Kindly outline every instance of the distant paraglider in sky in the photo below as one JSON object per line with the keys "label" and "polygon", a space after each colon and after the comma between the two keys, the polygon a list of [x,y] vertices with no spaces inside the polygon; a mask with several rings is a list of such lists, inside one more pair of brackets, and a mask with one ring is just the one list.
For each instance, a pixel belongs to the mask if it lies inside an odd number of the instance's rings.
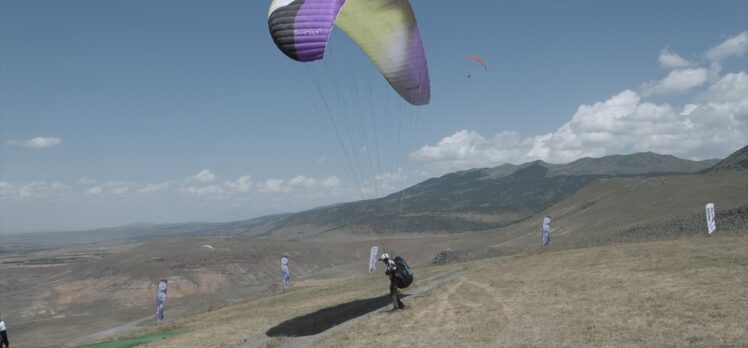
{"label": "distant paraglider in sky", "polygon": [[542,225],[542,245],[543,247],[547,247],[550,243],[551,223],[551,218],[550,216],[546,216],[543,220]]}
{"label": "distant paraglider in sky", "polygon": [[488,71],[488,66],[484,59],[478,56],[472,55],[470,55],[466,57],[468,59],[476,62],[483,66],[484,70],[484,71]]}
{"label": "distant paraglider in sky", "polygon": [[[465,58],[467,59],[476,62],[482,66],[484,71],[487,72],[488,70],[488,65],[483,58],[480,57],[475,55],[469,55]],[[470,78],[472,77],[472,74],[468,74],[467,77]]]}
{"label": "distant paraglider in sky", "polygon": [[207,245],[202,245],[202,248],[210,249],[211,250],[215,250],[215,248],[213,246],[209,245],[205,244]]}

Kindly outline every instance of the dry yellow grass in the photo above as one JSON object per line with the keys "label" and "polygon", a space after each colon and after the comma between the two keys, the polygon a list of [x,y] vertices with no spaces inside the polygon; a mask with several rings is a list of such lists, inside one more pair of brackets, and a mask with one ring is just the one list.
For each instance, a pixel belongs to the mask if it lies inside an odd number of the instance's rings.
{"label": "dry yellow grass", "polygon": [[321,347],[361,347],[384,346],[439,347],[595,347],[727,346],[748,347],[748,259],[748,237],[696,238],[674,241],[628,244],[486,260],[472,263],[471,271],[410,302],[408,311],[395,314],[381,313],[346,330],[332,333],[314,344]]}
{"label": "dry yellow grass", "polygon": [[287,293],[251,301],[198,316],[175,321],[166,327],[185,333],[158,342],[157,347],[295,347],[299,346],[334,347],[666,347],[674,346],[705,347],[748,347],[748,235],[716,236],[667,241],[625,244],[504,257],[437,267],[421,267],[415,270],[419,280],[412,291],[425,284],[424,279],[444,274],[444,282],[407,300],[408,309],[395,313],[381,311],[310,338],[279,337],[267,338],[264,333],[281,322],[325,308],[352,301],[381,295],[387,291],[387,280],[379,275],[305,282]]}
{"label": "dry yellow grass", "polygon": [[[177,320],[161,327],[160,330],[175,330],[184,333],[166,340],[161,341],[145,347],[231,347],[237,344],[247,343],[261,347],[282,344],[283,338],[266,339],[264,333],[270,328],[283,321],[327,307],[355,300],[380,296],[387,291],[389,283],[381,273],[342,279],[315,280],[298,283],[288,292],[245,302],[239,305],[229,307],[199,315]],[[424,270],[421,274],[425,277],[461,266],[454,265],[447,268]]]}

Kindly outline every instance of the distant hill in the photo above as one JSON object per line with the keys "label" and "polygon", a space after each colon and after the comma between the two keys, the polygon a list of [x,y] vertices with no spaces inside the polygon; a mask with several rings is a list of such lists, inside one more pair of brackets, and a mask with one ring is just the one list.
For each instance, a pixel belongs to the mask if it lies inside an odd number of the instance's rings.
{"label": "distant hill", "polygon": [[214,223],[205,223],[199,222],[164,224],[138,223],[123,226],[82,231],[54,232],[17,234],[3,236],[3,242],[0,246],[0,251],[17,252],[57,248],[72,245],[90,245],[120,243],[137,243],[164,239],[172,237],[204,237],[246,235],[251,231],[256,234],[260,234],[273,226],[277,222],[291,215],[287,213],[266,216],[254,219],[236,222]]}
{"label": "distant hill", "polygon": [[710,167],[720,161],[715,159],[700,161],[692,161],[681,159],[671,155],[662,155],[650,152],[627,155],[613,155],[600,158],[592,158],[586,157],[567,164],[555,165],[550,168],[552,175],[600,175],[619,176],[665,174],[686,173],[694,173],[706,168]]}
{"label": "distant hill", "polygon": [[566,198],[594,181],[602,178],[691,174],[704,171],[716,164],[720,160],[690,161],[671,156],[648,152],[628,155],[618,155],[599,158],[583,158],[567,164],[550,164],[539,160],[518,165],[505,164],[497,167],[466,170],[430,179],[404,190],[382,198],[336,205],[293,214],[275,224],[259,234],[254,231],[246,231],[249,235],[289,239],[319,238],[327,235],[333,238],[372,238],[382,235],[424,233],[454,233],[489,229],[508,225],[522,220]]}
{"label": "distant hill", "polygon": [[708,172],[715,172],[735,170],[748,170],[748,146],[746,146],[732,154],[709,169],[708,168]]}
{"label": "distant hill", "polygon": [[552,164],[536,161],[518,165],[507,164],[495,167],[462,171],[430,179],[397,193],[378,199],[343,204],[301,212],[277,222],[274,227],[265,231],[263,235],[277,238],[308,238],[327,234],[339,237],[352,235],[373,237],[390,234],[435,233],[453,233],[497,228],[520,221],[562,200],[595,181],[602,178],[688,174],[703,171],[715,165],[719,160],[691,161],[677,158],[673,156],[650,153],[639,153],[630,155],[618,155],[599,158],[585,158],[566,164]]}
{"label": "distant hill", "polygon": [[515,250],[537,247],[539,240],[540,222],[543,216],[550,215],[553,219],[552,244],[554,248],[573,248],[623,242],[670,239],[696,235],[706,235],[707,229],[704,208],[705,204],[710,202],[716,205],[717,234],[745,233],[748,220],[748,171],[722,171],[718,173],[641,178],[613,178],[596,181],[573,195],[519,223],[502,229],[501,235],[495,245],[505,253]]}
{"label": "distant hill", "polygon": [[140,242],[177,236],[184,237],[241,236],[281,239],[331,239],[336,240],[377,238],[395,235],[422,234],[442,234],[493,229],[521,221],[559,202],[599,179],[622,177],[649,177],[669,175],[678,175],[745,168],[748,163],[748,149],[744,148],[723,160],[692,161],[650,152],[594,158],[583,158],[567,164],[550,164],[539,160],[518,165],[506,164],[497,167],[465,170],[430,179],[399,192],[381,198],[321,207],[297,213],[272,215],[244,221],[221,223],[139,224],[120,227],[77,232],[13,235],[4,237],[3,249],[53,247],[61,245],[118,242]]}

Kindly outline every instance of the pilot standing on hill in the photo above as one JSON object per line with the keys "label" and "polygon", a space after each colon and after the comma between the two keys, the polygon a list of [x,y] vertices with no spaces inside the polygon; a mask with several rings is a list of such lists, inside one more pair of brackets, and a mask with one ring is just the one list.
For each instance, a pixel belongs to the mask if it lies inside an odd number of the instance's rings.
{"label": "pilot standing on hill", "polygon": [[0,317],[0,348],[9,348],[9,341],[7,335],[6,329],[6,325],[1,316]]}
{"label": "pilot standing on hill", "polygon": [[390,259],[390,257],[387,253],[383,253],[380,258],[386,265],[385,275],[389,276],[390,282],[390,295],[392,299],[393,303],[393,311],[404,309],[405,305],[401,300],[402,296],[398,290],[397,282],[402,280],[398,278],[399,274],[396,263]]}

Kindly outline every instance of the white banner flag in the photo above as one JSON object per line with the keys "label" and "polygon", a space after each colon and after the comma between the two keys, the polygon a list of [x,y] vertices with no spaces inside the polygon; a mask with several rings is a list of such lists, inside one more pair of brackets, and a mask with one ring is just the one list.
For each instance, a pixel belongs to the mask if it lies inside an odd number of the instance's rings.
{"label": "white banner flag", "polygon": [[378,247],[376,246],[372,246],[370,253],[369,268],[369,272],[372,273],[376,271],[376,266],[378,255]]}
{"label": "white banner flag", "polygon": [[715,213],[715,207],[713,203],[708,203],[706,206],[706,216],[708,231],[709,234],[711,234],[716,230]]}

